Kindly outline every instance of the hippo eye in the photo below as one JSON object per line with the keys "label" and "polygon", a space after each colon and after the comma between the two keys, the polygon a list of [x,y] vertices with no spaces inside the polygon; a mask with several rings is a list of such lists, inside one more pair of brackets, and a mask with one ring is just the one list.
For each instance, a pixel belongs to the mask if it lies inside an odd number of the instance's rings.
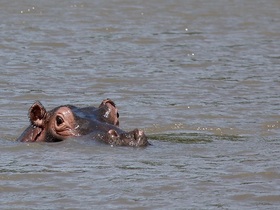
{"label": "hippo eye", "polygon": [[63,117],[57,116],[56,118],[56,122],[57,126],[59,126],[65,121],[61,118]]}

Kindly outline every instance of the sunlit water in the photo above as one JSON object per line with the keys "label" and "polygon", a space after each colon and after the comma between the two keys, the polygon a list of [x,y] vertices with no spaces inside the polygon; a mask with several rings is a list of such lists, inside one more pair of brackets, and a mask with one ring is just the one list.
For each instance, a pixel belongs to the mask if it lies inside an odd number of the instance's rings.
{"label": "sunlit water", "polygon": [[[0,174],[0,209],[219,209],[278,209],[280,202],[280,140],[280,104],[279,100],[280,74],[280,2],[276,0],[260,1],[247,0],[221,1],[88,1],[0,1],[0,58],[1,62],[0,95],[1,99]],[[97,145],[92,142],[71,140],[54,144],[22,144],[14,141],[28,124],[27,112],[33,101],[40,100],[47,109],[64,104],[73,104],[78,106],[97,105],[105,98],[112,98],[119,108],[121,129],[130,130],[136,127],[144,129],[153,145],[144,149]]]}

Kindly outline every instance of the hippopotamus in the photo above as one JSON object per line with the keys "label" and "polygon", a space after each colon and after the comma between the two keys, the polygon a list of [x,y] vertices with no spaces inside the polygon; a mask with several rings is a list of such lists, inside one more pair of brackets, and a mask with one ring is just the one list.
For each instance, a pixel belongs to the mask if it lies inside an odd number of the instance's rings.
{"label": "hippopotamus", "polygon": [[92,107],[94,106],[79,108],[72,105],[67,105],[59,106],[49,111],[48,112],[38,100],[29,108],[28,117],[29,115],[30,124],[17,140],[21,142],[58,142],[66,140],[70,138],[78,138],[82,136],[85,136],[90,139],[112,145],[121,146],[143,147],[149,145],[150,145],[143,130],[135,129],[131,131],[127,132],[119,128],[119,114],[115,104],[112,100],[106,99],[101,102],[98,108]]}

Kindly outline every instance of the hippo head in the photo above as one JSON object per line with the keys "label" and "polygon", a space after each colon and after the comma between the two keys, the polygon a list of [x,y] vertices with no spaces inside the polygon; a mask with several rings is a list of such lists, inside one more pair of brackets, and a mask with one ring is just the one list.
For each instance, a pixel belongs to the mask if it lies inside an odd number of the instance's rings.
{"label": "hippo head", "polygon": [[79,137],[84,135],[88,135],[93,139],[113,145],[142,146],[148,145],[147,137],[142,130],[136,129],[127,133],[119,128],[119,114],[114,102],[109,99],[103,100],[98,108],[90,107],[79,108],[71,105],[60,106],[48,112],[41,103],[37,101],[30,108],[28,113],[30,121],[30,125],[22,134],[18,139],[18,141],[27,142],[56,142],[65,140],[70,137]]}

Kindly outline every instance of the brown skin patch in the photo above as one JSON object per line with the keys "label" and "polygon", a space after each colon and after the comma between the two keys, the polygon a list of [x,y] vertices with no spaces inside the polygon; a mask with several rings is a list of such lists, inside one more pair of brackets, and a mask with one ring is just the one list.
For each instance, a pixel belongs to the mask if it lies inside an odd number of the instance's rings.
{"label": "brown skin patch", "polygon": [[49,117],[48,122],[48,126],[45,130],[49,130],[51,135],[55,137],[53,138],[59,139],[63,139],[72,136],[78,136],[80,135],[77,129],[78,129],[78,125],[75,123],[75,119],[71,109],[63,106],[61,107],[55,111],[53,115]]}

